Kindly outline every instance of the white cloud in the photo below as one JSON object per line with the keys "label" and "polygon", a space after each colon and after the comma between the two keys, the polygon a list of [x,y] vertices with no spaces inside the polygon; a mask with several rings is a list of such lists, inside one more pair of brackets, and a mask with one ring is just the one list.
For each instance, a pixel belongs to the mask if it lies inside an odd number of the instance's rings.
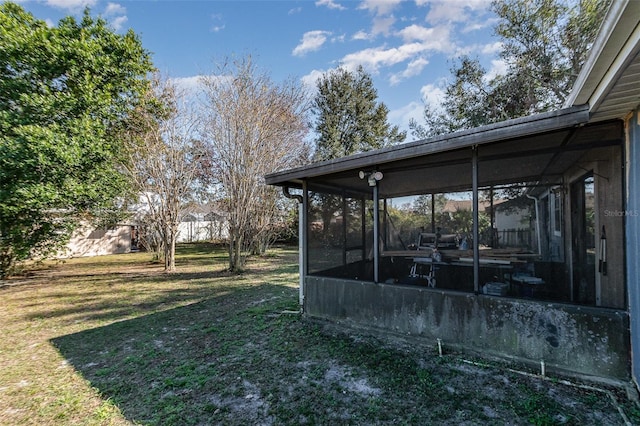
{"label": "white cloud", "polygon": [[117,31],[121,29],[128,20],[126,13],[126,8],[120,4],[109,2],[107,5],[103,14],[110,23],[113,28]]}
{"label": "white cloud", "polygon": [[189,77],[183,77],[171,78],[168,80],[178,88],[183,91],[195,93],[201,86],[202,82],[201,83],[202,76],[193,76]]}
{"label": "white cloud", "polygon": [[414,24],[400,30],[398,33],[405,41],[423,40],[427,40],[432,37],[434,30],[433,28],[428,28],[415,24]]}
{"label": "white cloud", "polygon": [[225,25],[223,21],[223,15],[219,14],[212,14],[211,17],[212,22],[212,26],[210,27],[210,31],[216,33],[221,31],[225,29]]}
{"label": "white cloud", "polygon": [[288,11],[288,15],[294,15],[298,13],[302,12],[302,7],[295,7],[297,8],[293,8]]}
{"label": "white cloud", "polygon": [[497,57],[501,51],[503,46],[501,42],[494,42],[496,43],[484,44],[485,45],[472,44],[464,46],[457,46],[451,57],[458,57],[470,55],[474,57],[481,55],[487,60],[491,57]]}
{"label": "white cloud", "polygon": [[444,90],[438,85],[433,84],[429,84],[422,87],[420,91],[421,97],[424,103],[431,106],[438,108],[445,96]]}
{"label": "white cloud", "polygon": [[372,34],[375,35],[380,34],[389,35],[392,27],[396,20],[392,14],[391,16],[381,17],[376,17],[373,19],[372,30]]}
{"label": "white cloud", "polygon": [[499,75],[504,75],[507,73],[508,67],[507,63],[504,60],[498,59],[491,61],[491,68],[487,72],[484,79],[488,82]]}
{"label": "white cloud", "polygon": [[346,55],[340,62],[347,70],[355,70],[360,64],[368,71],[376,73],[381,66],[391,66],[408,60],[425,50],[421,43],[410,43],[399,47],[387,48],[383,46],[364,50]]}
{"label": "white cloud", "polygon": [[485,45],[481,48],[481,52],[484,54],[489,55],[493,55],[498,53],[502,51],[503,47],[503,43],[499,41],[494,43]]}
{"label": "white cloud", "polygon": [[104,13],[107,16],[122,15],[126,13],[126,8],[123,6],[119,4],[109,2],[111,3],[108,3]]}
{"label": "white cloud", "polygon": [[418,57],[410,62],[407,66],[405,70],[400,73],[395,74],[391,76],[390,81],[390,85],[396,85],[408,78],[416,76],[420,74],[423,70],[425,66],[429,64],[429,62],[426,58]]}
{"label": "white cloud", "polygon": [[418,41],[423,45],[425,50],[431,50],[441,52],[451,52],[453,49],[453,44],[450,38],[451,29],[447,26],[440,26],[427,28],[416,24],[413,24],[399,31],[398,34],[407,42]]}
{"label": "white cloud", "polygon": [[456,1],[436,0],[431,3],[431,6],[426,18],[427,22],[434,24],[445,22],[464,22],[469,20],[469,12],[488,10],[491,2],[491,0],[460,0]]}
{"label": "white cloud", "polygon": [[480,17],[478,21],[467,21],[461,31],[463,33],[470,33],[470,32],[483,30],[487,28],[494,27],[498,19],[482,19],[486,17]]}
{"label": "white cloud", "polygon": [[310,95],[314,97],[317,90],[317,82],[323,75],[325,71],[317,70],[312,70],[310,73],[302,77],[301,80],[303,84],[307,89]]}
{"label": "white cloud", "polygon": [[381,46],[367,49],[349,54],[343,57],[341,64],[346,68],[352,70],[361,65],[370,72],[378,72],[381,67],[390,67],[409,60],[409,64],[404,71],[392,75],[390,84],[396,84],[405,79],[419,74],[428,62],[424,55],[429,52],[439,52],[450,53],[455,49],[450,37],[450,31],[448,27],[443,26],[428,28],[417,25],[411,25],[397,33],[406,43],[396,47]]}
{"label": "white cloud", "polygon": [[86,7],[90,7],[94,6],[97,2],[97,0],[46,0],[45,3],[49,6],[61,9],[72,11],[80,11]]}
{"label": "white cloud", "polygon": [[326,41],[328,37],[331,33],[327,31],[316,30],[314,31],[310,31],[304,34],[300,43],[298,46],[296,46],[292,52],[293,56],[303,56],[309,52],[315,51],[319,50]]}
{"label": "white cloud", "polygon": [[346,7],[343,6],[337,3],[333,0],[317,0],[315,3],[316,6],[324,6],[330,9],[339,10],[346,10]]}
{"label": "white cloud", "polygon": [[390,34],[393,25],[397,19],[393,16],[392,12],[402,0],[363,0],[358,7],[359,10],[365,10],[374,15],[372,25],[371,36],[382,34],[386,36]]}
{"label": "white cloud", "polygon": [[116,31],[119,31],[124,25],[128,20],[127,16],[120,16],[111,20],[111,24]]}
{"label": "white cloud", "polygon": [[366,32],[362,30],[357,32],[352,36],[352,40],[368,40],[372,38],[371,35]]}
{"label": "white cloud", "polygon": [[379,16],[384,15],[390,14],[393,10],[402,0],[363,0],[358,8],[360,9],[364,9]]}
{"label": "white cloud", "polygon": [[391,110],[389,111],[388,116],[389,122],[398,126],[401,131],[407,131],[407,142],[413,140],[410,133],[409,124],[412,119],[419,123],[423,123],[423,115],[424,105],[419,102],[413,101],[408,104],[400,108]]}

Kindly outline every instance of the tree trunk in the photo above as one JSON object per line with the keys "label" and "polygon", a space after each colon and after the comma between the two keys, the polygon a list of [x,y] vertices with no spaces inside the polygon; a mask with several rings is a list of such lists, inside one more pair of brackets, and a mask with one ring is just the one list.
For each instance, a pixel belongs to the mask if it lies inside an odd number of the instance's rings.
{"label": "tree trunk", "polygon": [[175,272],[176,268],[175,263],[176,236],[176,232],[173,230],[169,230],[167,238],[164,242],[164,258],[165,272]]}
{"label": "tree trunk", "polygon": [[169,243],[166,251],[165,258],[165,272],[175,272],[176,268],[175,263],[175,247],[176,249],[175,239],[173,239],[173,241]]}
{"label": "tree trunk", "polygon": [[14,270],[15,264],[15,256],[11,247],[5,246],[0,249],[0,279],[4,280],[12,274]]}
{"label": "tree trunk", "polygon": [[241,235],[237,232],[232,233],[237,235],[231,237],[230,240],[229,252],[230,256],[229,270],[233,272],[242,272],[244,264],[242,254],[242,249],[243,239]]}

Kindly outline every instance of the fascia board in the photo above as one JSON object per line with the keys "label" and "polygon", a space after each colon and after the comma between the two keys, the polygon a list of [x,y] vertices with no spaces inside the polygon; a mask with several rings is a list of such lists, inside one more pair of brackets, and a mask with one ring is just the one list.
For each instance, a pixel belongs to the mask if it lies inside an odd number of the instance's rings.
{"label": "fascia board", "polygon": [[565,108],[575,105],[589,104],[593,111],[594,104],[602,103],[602,97],[606,95],[633,56],[630,56],[638,44],[639,33],[640,1],[619,0],[613,1],[604,19],[589,55],[564,105]]}

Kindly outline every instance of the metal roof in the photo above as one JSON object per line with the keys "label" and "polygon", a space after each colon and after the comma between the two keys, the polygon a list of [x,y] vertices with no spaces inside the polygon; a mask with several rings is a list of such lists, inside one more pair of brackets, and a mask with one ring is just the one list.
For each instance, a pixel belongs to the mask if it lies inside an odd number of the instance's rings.
{"label": "metal roof", "polygon": [[[366,179],[360,179],[360,171],[367,173],[374,171],[382,172],[383,178],[378,183],[379,195],[384,198],[391,198],[418,194],[467,191],[471,189],[474,148],[478,159],[478,183],[480,187],[497,187],[527,182],[536,185],[558,185],[562,183],[564,173],[572,167],[579,166],[581,159],[587,151],[608,149],[613,146],[620,146],[624,138],[622,121],[617,120],[585,125],[587,112],[585,107],[564,115],[557,121],[548,116],[544,119],[523,121],[508,127],[494,127],[483,132],[453,134],[434,140],[421,141],[322,163],[269,175],[266,183],[291,187],[300,187],[305,180],[310,190],[332,193],[342,193],[354,197],[371,197],[371,190]],[[532,133],[525,129],[535,124],[539,132]]]}
{"label": "metal roof", "polygon": [[[370,151],[329,161],[321,162],[266,175],[266,184],[299,187],[303,180],[331,176],[335,179],[345,173],[352,175],[351,171],[362,169],[417,168],[416,159],[421,158],[417,163],[442,166],[446,163],[450,166],[460,162],[468,163],[470,150],[465,149],[463,154],[455,152],[465,148],[506,141],[511,141],[510,150],[534,150],[545,145],[550,138],[549,134],[554,133],[559,143],[566,137],[567,130],[588,122],[589,114],[587,106],[578,106],[506,121],[423,140],[401,144],[392,147]],[[437,162],[425,161],[425,156],[433,156],[439,154],[437,158],[432,158]]]}

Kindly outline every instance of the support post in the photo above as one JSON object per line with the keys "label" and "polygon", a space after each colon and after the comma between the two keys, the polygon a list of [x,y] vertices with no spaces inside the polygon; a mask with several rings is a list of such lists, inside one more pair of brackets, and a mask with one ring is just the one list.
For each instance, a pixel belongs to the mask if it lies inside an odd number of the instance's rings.
{"label": "support post", "polygon": [[300,273],[299,282],[299,303],[302,311],[304,309],[304,288],[305,278],[307,274],[308,241],[307,237],[308,225],[308,208],[309,200],[307,182],[303,180],[302,191],[303,189],[302,203],[299,203],[299,275]]}
{"label": "support post", "polygon": [[435,234],[436,230],[436,228],[435,221],[436,223],[435,214],[435,194],[432,193],[431,196],[431,232]]}
{"label": "support post", "polygon": [[299,256],[299,303],[302,311],[303,308],[304,296],[304,281],[306,274],[306,226],[306,215],[308,199],[306,186],[306,182],[303,182],[303,195],[291,194],[287,186],[283,187],[283,195],[290,199],[293,199],[297,201],[298,209],[298,222],[299,242],[298,246]]}
{"label": "support post", "polygon": [[299,248],[298,246],[299,254],[299,303],[301,307],[303,306],[304,296],[304,276],[303,272],[304,268],[304,247],[305,235],[304,218],[303,220],[304,212],[304,203],[298,203],[299,225]]}
{"label": "support post", "polygon": [[474,146],[472,149],[472,197],[473,219],[473,267],[474,291],[477,295],[479,292],[479,278],[480,274],[479,267],[479,208],[478,204],[479,200],[478,191],[478,147]]}
{"label": "support post", "polygon": [[344,189],[341,195],[342,197],[342,248],[343,246],[342,255],[342,260],[343,266],[347,266],[347,226],[348,214],[347,210],[348,206]]}
{"label": "support post", "polygon": [[373,201],[374,205],[373,214],[373,266],[374,282],[377,283],[379,282],[379,240],[380,236],[379,223],[379,194],[378,185],[376,184],[373,188]]}

